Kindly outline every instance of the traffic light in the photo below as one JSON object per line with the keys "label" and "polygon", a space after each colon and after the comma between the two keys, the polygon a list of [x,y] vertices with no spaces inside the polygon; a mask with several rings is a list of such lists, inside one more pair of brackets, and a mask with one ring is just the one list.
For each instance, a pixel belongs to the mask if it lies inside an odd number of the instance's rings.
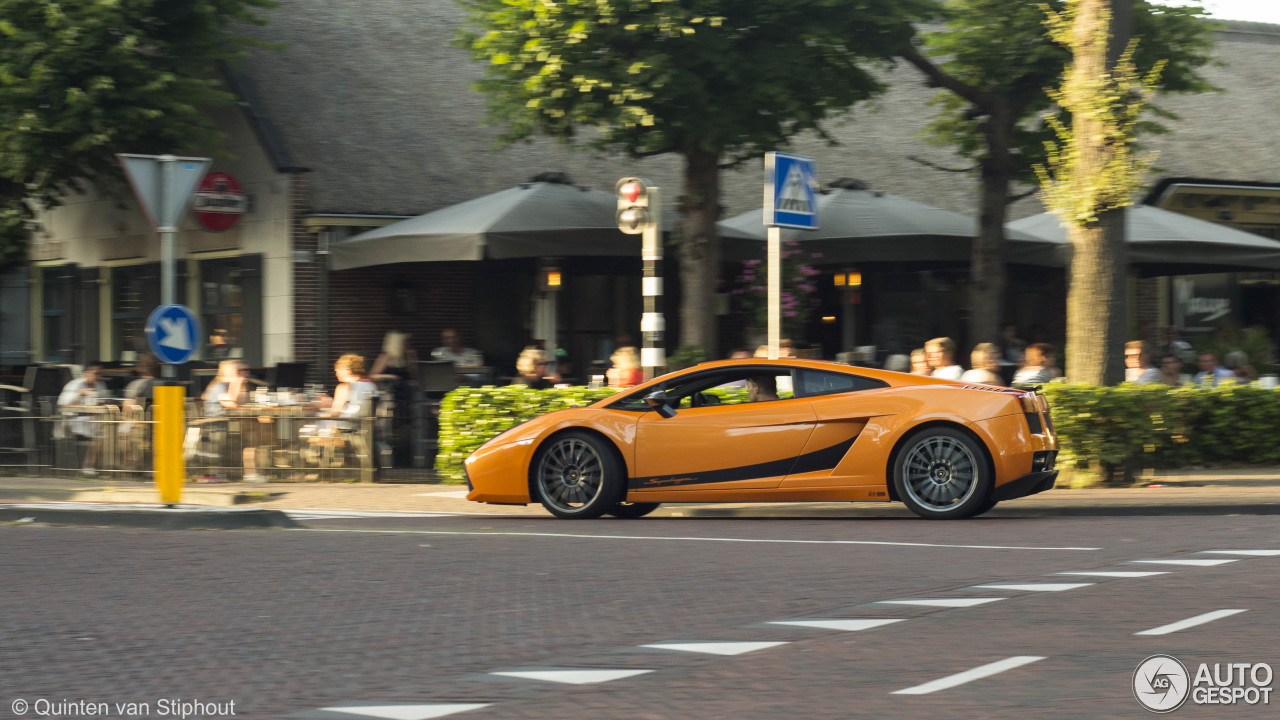
{"label": "traffic light", "polygon": [[621,231],[628,234],[640,234],[652,221],[649,208],[649,195],[650,183],[640,178],[630,177],[620,179],[616,185],[617,207],[617,222]]}

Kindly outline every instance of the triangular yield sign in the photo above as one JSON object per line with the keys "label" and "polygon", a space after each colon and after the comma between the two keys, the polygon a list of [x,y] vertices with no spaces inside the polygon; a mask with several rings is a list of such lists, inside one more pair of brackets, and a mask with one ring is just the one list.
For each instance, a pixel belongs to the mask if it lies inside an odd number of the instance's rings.
{"label": "triangular yield sign", "polygon": [[729,656],[737,655],[787,644],[786,642],[695,642],[693,643],[678,643],[648,644],[640,647],[656,649]]}
{"label": "triangular yield sign", "polygon": [[501,676],[578,685],[600,683],[635,676],[652,672],[651,670],[608,670],[586,669],[562,669],[560,670],[495,672],[490,674]]}
{"label": "triangular yield sign", "polygon": [[393,720],[426,720],[443,717],[453,714],[486,707],[488,704],[402,704],[400,705],[340,706],[321,708],[322,711],[344,713]]}
{"label": "triangular yield sign", "polygon": [[210,158],[141,155],[121,153],[117,156],[143,209],[155,230],[163,228],[176,229],[192,200],[195,189],[211,163]]}

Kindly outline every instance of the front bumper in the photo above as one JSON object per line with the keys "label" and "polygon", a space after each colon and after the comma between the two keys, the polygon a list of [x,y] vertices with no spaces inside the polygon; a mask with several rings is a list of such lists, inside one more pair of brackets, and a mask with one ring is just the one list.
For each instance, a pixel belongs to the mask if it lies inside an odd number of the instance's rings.
{"label": "front bumper", "polygon": [[1034,472],[1024,475],[998,487],[993,492],[992,498],[997,501],[1004,501],[1024,497],[1042,492],[1051,489],[1055,484],[1058,474],[1057,470]]}

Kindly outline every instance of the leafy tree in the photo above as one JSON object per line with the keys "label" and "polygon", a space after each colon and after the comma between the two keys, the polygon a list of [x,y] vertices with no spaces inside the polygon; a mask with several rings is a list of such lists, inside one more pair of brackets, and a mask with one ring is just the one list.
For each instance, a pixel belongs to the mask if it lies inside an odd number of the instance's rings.
{"label": "leafy tree", "polygon": [[1049,13],[1047,23],[1052,38],[1072,51],[1073,57],[1059,89],[1050,96],[1070,118],[1070,125],[1055,116],[1049,119],[1059,141],[1046,143],[1047,162],[1036,167],[1045,202],[1066,226],[1073,252],[1067,313],[1067,360],[1072,380],[1098,385],[1119,383],[1123,378],[1122,350],[1126,321],[1126,279],[1124,207],[1129,206],[1153,158],[1138,156],[1135,151],[1136,128],[1147,101],[1156,91],[1156,80],[1164,65],[1158,62],[1145,77],[1139,75],[1134,63],[1135,40],[1117,54],[1122,39],[1115,31],[1115,12],[1125,13],[1124,0],[1067,0],[1063,12]]}
{"label": "leafy tree", "polygon": [[931,12],[933,0],[681,0],[572,0],[552,3],[539,0],[458,0],[469,11],[470,25],[459,34],[458,44],[487,66],[477,89],[487,95],[490,118],[505,125],[504,142],[542,135],[639,158],[674,152],[683,158],[683,192],[677,200],[681,218],[679,256],[683,295],[680,344],[714,349],[712,301],[719,256],[715,224],[720,216],[720,170],[784,146],[797,133],[822,130],[823,121],[884,89],[866,67],[892,57],[912,36],[910,21]]}
{"label": "leafy tree", "polygon": [[[1072,52],[1049,38],[1044,29],[1045,10],[1062,11],[1064,0],[954,0],[948,4],[945,30],[926,35],[927,52],[909,48],[902,56],[926,76],[930,84],[944,89],[932,101],[941,111],[928,130],[931,142],[952,146],[958,154],[974,162],[980,178],[979,234],[972,250],[970,300],[972,313],[971,342],[995,340],[1001,323],[1005,285],[1004,232],[1008,204],[1035,191],[1033,166],[1045,160],[1045,141],[1053,137],[1052,129],[1037,119],[1053,105],[1046,88],[1058,84]],[[1131,33],[1143,39],[1131,58],[1142,74],[1163,62],[1158,87],[1164,93],[1202,92],[1212,88],[1198,73],[1210,60],[1213,25],[1203,20],[1204,10],[1194,6],[1165,6],[1142,0],[1132,0]],[[1153,121],[1138,126],[1146,132],[1163,132],[1163,128]],[[1153,107],[1159,117],[1174,119],[1172,114]],[[1014,187],[1028,185],[1034,189],[1015,192]]]}
{"label": "leafy tree", "polygon": [[215,61],[236,57],[247,43],[232,36],[233,23],[263,24],[256,11],[274,6],[274,0],[0,0],[0,261],[22,255],[33,205],[56,206],[66,194],[90,183],[111,194],[124,188],[114,152],[160,153],[209,151],[220,137],[207,114],[208,106],[233,100],[215,75]]}

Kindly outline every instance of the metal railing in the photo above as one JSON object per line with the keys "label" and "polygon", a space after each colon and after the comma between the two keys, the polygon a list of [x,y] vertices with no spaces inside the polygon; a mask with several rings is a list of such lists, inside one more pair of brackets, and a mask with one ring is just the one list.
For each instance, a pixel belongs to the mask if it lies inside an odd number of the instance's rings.
{"label": "metal railing", "polygon": [[[189,481],[238,481],[246,478],[270,481],[375,481],[379,470],[379,419],[372,412],[366,417],[341,419],[321,417],[314,408],[267,405],[231,408],[214,417],[205,417],[197,400],[187,400],[183,449]],[[154,418],[150,409],[113,404],[57,408],[53,398],[33,398],[0,397],[0,471],[12,474],[149,479],[153,473]]]}

